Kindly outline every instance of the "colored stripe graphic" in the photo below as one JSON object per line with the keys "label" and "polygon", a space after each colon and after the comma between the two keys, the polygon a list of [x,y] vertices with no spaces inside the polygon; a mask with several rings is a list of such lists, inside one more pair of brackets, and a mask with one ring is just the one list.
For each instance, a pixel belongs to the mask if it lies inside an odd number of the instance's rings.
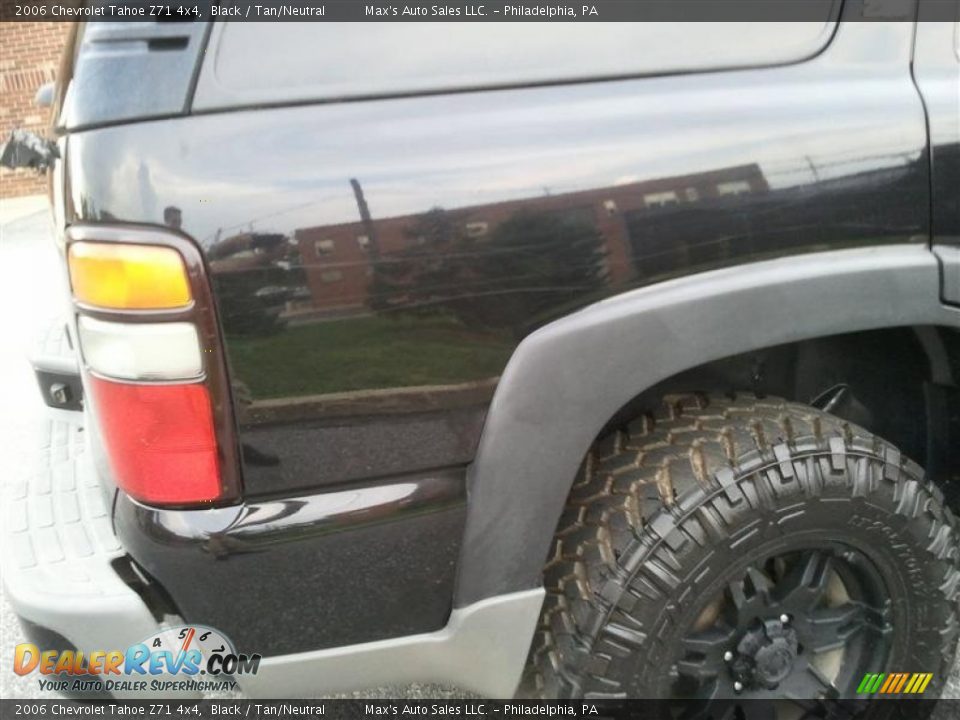
{"label": "colored stripe graphic", "polygon": [[922,694],[932,680],[932,673],[869,673],[864,676],[856,690],[857,694]]}
{"label": "colored stripe graphic", "polygon": [[881,694],[885,694],[889,692],[890,688],[894,685],[899,678],[899,674],[893,673],[888,676],[887,680],[883,684],[879,691]]}
{"label": "colored stripe graphic", "polygon": [[910,679],[903,691],[905,694],[909,694],[914,692],[914,691],[919,685],[923,676],[922,674],[914,673],[910,678]]}
{"label": "colored stripe graphic", "polygon": [[906,673],[902,673],[899,680],[894,689],[891,689],[890,693],[895,694],[900,693],[902,690],[910,675]]}

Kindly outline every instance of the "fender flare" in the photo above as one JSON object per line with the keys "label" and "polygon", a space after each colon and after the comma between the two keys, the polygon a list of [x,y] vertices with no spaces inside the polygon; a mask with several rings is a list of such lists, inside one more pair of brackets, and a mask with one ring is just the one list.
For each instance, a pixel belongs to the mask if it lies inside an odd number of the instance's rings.
{"label": "fender flare", "polygon": [[629,400],[668,377],[710,361],[771,346],[830,335],[888,327],[925,325],[960,326],[960,309],[946,306],[940,300],[940,266],[927,244],[905,244],[824,252],[769,260],[692,275],[620,294],[553,322],[527,337],[514,352],[498,385],[486,419],[477,454],[467,476],[468,510],[454,606],[461,607],[491,596],[538,587],[554,530],[581,462],[603,425]]}

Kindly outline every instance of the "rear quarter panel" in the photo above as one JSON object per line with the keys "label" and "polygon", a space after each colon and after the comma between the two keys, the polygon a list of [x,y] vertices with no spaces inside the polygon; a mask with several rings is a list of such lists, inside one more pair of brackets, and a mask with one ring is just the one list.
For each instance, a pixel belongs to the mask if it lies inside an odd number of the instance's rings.
{"label": "rear quarter panel", "polygon": [[168,224],[198,241],[212,273],[232,373],[248,496],[280,493],[465,463],[471,459],[493,389],[516,344],[531,331],[588,303],[640,285],[725,264],[810,251],[928,239],[928,191],[923,110],[909,76],[910,24],[866,23],[842,28],[830,49],[812,61],[786,67],[459,94],[241,111],[95,130],[70,136],[69,156],[72,210],[75,220]]}

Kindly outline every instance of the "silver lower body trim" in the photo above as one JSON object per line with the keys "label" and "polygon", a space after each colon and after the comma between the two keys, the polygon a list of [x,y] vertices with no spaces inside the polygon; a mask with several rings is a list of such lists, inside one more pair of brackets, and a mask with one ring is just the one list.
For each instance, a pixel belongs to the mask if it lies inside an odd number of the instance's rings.
{"label": "silver lower body trim", "polygon": [[251,697],[316,697],[331,693],[412,682],[434,682],[454,685],[487,697],[511,697],[518,686],[545,595],[541,588],[488,598],[453,611],[446,627],[435,632],[315,651],[265,658],[255,676],[237,676],[243,690]]}

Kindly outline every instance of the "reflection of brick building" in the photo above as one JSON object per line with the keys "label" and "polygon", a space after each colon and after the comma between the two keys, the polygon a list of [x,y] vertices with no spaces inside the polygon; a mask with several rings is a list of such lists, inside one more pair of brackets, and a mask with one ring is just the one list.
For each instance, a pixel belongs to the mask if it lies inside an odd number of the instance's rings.
{"label": "reflection of brick building", "polygon": [[[48,134],[49,110],[36,107],[34,100],[36,92],[43,85],[54,80],[59,59],[72,23],[47,21],[43,22],[0,22],[0,94],[3,98],[0,104],[0,143],[4,142],[12,130],[22,128],[43,135]],[[34,170],[0,168],[0,197],[14,197],[46,192],[47,178]]]}
{"label": "reflection of brick building", "polygon": [[[766,193],[769,187],[758,165],[752,164],[702,173],[646,181],[575,192],[452,209],[448,209],[459,225],[459,231],[479,244],[494,231],[497,225],[518,212],[571,213],[592,223],[604,239],[609,282],[620,285],[635,273],[634,256],[637,252],[636,242],[631,248],[630,218],[680,205],[689,205],[725,196]],[[358,309],[367,305],[371,277],[373,273],[369,232],[360,220],[352,223],[299,229],[294,234],[304,266],[314,308],[333,311]],[[374,220],[380,262],[390,262],[390,256],[422,242],[413,231],[422,216],[408,215]]]}

